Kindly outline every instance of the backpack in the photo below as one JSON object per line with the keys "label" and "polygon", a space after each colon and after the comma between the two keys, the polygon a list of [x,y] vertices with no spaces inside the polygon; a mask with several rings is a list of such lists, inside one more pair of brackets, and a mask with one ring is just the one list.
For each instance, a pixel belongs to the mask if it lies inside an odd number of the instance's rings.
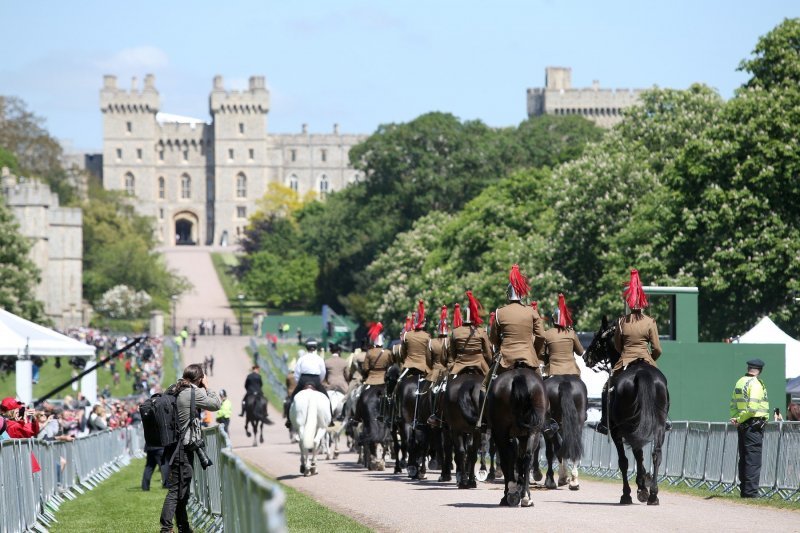
{"label": "backpack", "polygon": [[157,447],[166,447],[176,443],[179,438],[179,425],[177,411],[177,396],[169,393],[163,394],[158,393],[153,395],[139,406],[146,446]]}

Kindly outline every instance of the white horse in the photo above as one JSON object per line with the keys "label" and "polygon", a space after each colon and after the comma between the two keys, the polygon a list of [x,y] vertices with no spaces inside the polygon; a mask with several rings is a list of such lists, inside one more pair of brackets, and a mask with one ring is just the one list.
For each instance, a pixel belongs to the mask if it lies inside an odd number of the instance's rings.
{"label": "white horse", "polygon": [[[323,440],[323,450],[327,460],[338,458],[339,452],[339,442],[341,434],[344,429],[344,425],[337,422],[333,427],[329,427]],[[327,392],[328,397],[332,407],[334,419],[337,419],[341,417],[345,395],[338,391],[331,390]]]}
{"label": "white horse", "polygon": [[306,476],[316,474],[316,456],[331,419],[330,405],[327,396],[313,389],[304,389],[295,396],[290,411],[291,425],[298,431],[301,459],[300,472]]}

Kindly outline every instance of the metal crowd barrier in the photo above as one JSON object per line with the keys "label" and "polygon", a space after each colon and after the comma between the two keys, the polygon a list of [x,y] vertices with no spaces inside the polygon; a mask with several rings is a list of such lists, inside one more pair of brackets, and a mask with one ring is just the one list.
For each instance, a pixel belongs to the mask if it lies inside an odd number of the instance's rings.
{"label": "metal crowd barrier", "polygon": [[[677,421],[667,434],[662,450],[662,461],[658,474],[659,481],[728,492],[738,488],[738,430],[733,424],[686,421]],[[785,500],[800,501],[800,422],[770,422],[765,426],[762,453],[762,464],[760,480],[760,492],[762,496],[769,497],[777,494]],[[602,435],[587,426],[583,428],[584,453],[579,466],[586,473],[601,477],[620,477],[616,449],[608,436]],[[629,460],[629,477],[635,476],[635,464],[631,450],[626,445],[626,454]],[[651,448],[649,444],[644,453],[645,465],[649,471],[652,464]]]}
{"label": "metal crowd barrier", "polygon": [[189,511],[194,526],[207,532],[244,533],[282,533],[287,531],[285,516],[285,494],[277,484],[269,481],[254,472],[240,459],[232,453],[230,441],[221,426],[202,429],[206,452],[213,465],[204,470],[195,460]]}
{"label": "metal crowd barrier", "polygon": [[277,374],[276,370],[285,376],[288,372],[288,365],[277,353],[270,345],[258,345],[255,340],[251,338],[250,345],[253,354],[258,354],[255,358],[255,362],[262,370],[271,389],[281,398],[286,396],[286,388],[284,379]]}
{"label": "metal crowd barrier", "polygon": [[[44,531],[55,521],[54,514],[65,498],[71,499],[95,487],[98,483],[130,462],[131,456],[142,455],[143,434],[140,425],[98,432],[69,442],[50,442],[33,439],[16,439],[0,441],[0,522],[0,533],[14,533],[33,530]],[[33,474],[33,456],[42,470]]]}

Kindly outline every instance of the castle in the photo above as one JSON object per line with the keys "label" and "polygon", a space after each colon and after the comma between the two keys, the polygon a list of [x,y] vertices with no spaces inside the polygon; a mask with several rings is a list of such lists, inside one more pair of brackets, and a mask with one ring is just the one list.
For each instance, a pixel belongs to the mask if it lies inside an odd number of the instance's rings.
{"label": "castle", "polygon": [[636,89],[632,90],[624,89],[601,89],[598,82],[594,80],[592,88],[577,89],[572,87],[571,68],[557,67],[546,67],[545,88],[531,88],[527,90],[527,112],[529,117],[545,114],[560,115],[581,115],[602,127],[610,128],[622,120],[621,110],[639,103],[639,96],[644,89]]}
{"label": "castle", "polygon": [[310,192],[321,198],[362,178],[359,172],[350,167],[348,154],[351,147],[365,139],[365,135],[341,134],[336,124],[330,134],[310,134],[305,124],[299,134],[267,134],[267,126],[270,98],[263,75],[250,77],[248,89],[243,91],[226,90],[221,76],[215,76],[209,102],[211,122],[160,112],[159,96],[153,75],[147,75],[140,91],[135,79],[130,90],[119,89],[115,75],[106,75],[100,95],[100,106],[103,116],[102,182],[106,189],[126,191],[131,197],[138,212],[152,217],[157,221],[156,236],[165,244],[235,244],[270,183],[280,183],[294,190],[303,198]]}

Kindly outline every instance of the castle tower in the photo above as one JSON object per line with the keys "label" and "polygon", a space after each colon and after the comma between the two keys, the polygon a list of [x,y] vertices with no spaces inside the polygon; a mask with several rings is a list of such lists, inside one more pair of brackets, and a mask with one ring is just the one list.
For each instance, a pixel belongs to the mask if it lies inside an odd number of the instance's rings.
{"label": "castle tower", "polygon": [[255,201],[265,193],[267,182],[267,123],[266,118],[269,108],[269,96],[263,75],[249,77],[249,88],[244,91],[225,91],[222,76],[215,76],[210,97],[210,112],[212,116],[214,144],[212,174],[207,177],[208,185],[207,207],[209,240],[219,243],[225,241],[232,244],[243,231],[255,205]]}
{"label": "castle tower", "polygon": [[[154,85],[155,81],[153,74],[147,74],[144,79],[144,86],[140,91],[137,85],[137,81],[134,77],[129,91],[117,87],[117,77],[112,75],[104,75],[104,84],[100,94],[100,105],[103,116],[104,141],[103,156],[103,185],[105,189],[126,191],[137,199],[137,205],[153,205],[156,190],[154,171],[156,161],[155,140],[157,136],[156,114],[159,108],[159,95]],[[150,216],[156,213],[147,211]]]}

